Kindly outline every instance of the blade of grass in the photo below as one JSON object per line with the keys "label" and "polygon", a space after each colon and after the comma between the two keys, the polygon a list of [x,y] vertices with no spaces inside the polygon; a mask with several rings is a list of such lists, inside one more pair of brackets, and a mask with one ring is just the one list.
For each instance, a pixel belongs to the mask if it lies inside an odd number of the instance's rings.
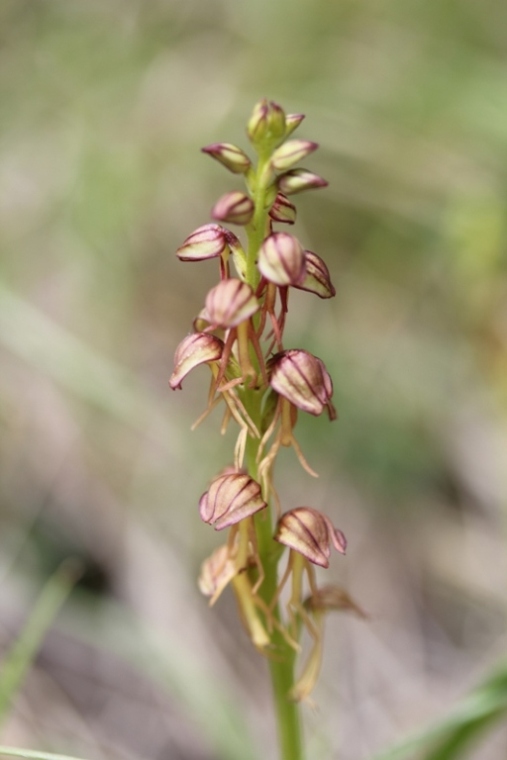
{"label": "blade of grass", "polygon": [[507,712],[507,662],[502,661],[488,678],[468,695],[461,700],[445,718],[397,745],[375,756],[372,760],[401,760],[408,757],[412,760],[417,756],[426,760],[455,760],[463,757],[471,742],[477,739],[482,731]]}
{"label": "blade of grass", "polygon": [[6,755],[14,757],[24,758],[27,760],[82,760],[72,756],[50,753],[27,749],[14,747],[0,746],[0,755]]}
{"label": "blade of grass", "polygon": [[19,689],[34,659],[46,633],[51,625],[78,578],[79,572],[77,564],[71,561],[65,561],[49,579],[45,585],[26,624],[4,659],[0,672],[0,726],[6,717],[13,698]]}

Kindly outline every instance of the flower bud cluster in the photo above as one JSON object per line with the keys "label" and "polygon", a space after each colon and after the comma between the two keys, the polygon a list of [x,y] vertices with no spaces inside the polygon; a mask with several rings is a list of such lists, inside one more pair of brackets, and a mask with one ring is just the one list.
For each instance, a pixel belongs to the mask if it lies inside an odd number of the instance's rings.
{"label": "flower bud cluster", "polygon": [[[335,295],[328,268],[318,254],[306,249],[295,235],[274,228],[274,224],[294,225],[297,210],[289,196],[328,185],[318,174],[295,166],[318,148],[314,141],[289,138],[305,117],[300,114],[286,114],[279,104],[262,99],[255,107],[247,125],[247,135],[258,157],[256,163],[240,148],[230,143],[214,143],[202,149],[229,171],[244,178],[245,188],[232,190],[218,200],[210,213],[215,221],[199,227],[186,238],[176,252],[181,261],[219,260],[219,279],[205,297],[203,309],[194,321],[194,331],[182,340],[176,350],[170,388],[179,390],[189,371],[206,363],[212,372],[206,414],[223,402],[222,433],[232,419],[239,427],[233,464],[214,479],[199,501],[200,518],[218,531],[228,530],[228,539],[203,565],[198,585],[213,604],[229,583],[234,590],[246,630],[256,647],[265,653],[273,648],[273,631],[280,631],[287,645],[296,648],[302,622],[314,640],[311,658],[291,696],[298,700],[309,694],[318,671],[314,663],[320,656],[320,621],[328,599],[338,599],[339,593],[318,594],[313,566],[328,568],[331,546],[344,555],[347,541],[325,515],[310,507],[295,507],[280,515],[276,525],[271,526],[270,495],[279,503],[272,481],[273,464],[281,446],[292,447],[304,469],[314,475],[293,433],[299,410],[317,417],[326,411],[330,420],[336,419],[331,378],[322,360],[301,348],[284,348],[283,337],[291,287],[328,299]],[[290,549],[287,567],[274,597],[267,597],[265,578],[273,563],[265,563],[266,525],[270,540]],[[292,577],[292,587],[286,621],[273,611],[283,586]],[[235,224],[244,228],[245,244],[222,224]],[[303,596],[303,576],[307,577],[311,593],[306,600]],[[271,555],[278,544],[272,543]]]}

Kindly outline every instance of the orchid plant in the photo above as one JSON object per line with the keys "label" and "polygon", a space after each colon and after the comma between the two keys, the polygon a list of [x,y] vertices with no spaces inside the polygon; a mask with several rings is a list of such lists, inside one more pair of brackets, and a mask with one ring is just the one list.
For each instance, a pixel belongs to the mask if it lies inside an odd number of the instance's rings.
{"label": "orchid plant", "polygon": [[[255,164],[241,148],[229,143],[215,143],[202,149],[232,173],[243,176],[247,190],[233,190],[219,199],[211,211],[214,221],[193,231],[176,251],[180,260],[193,262],[217,258],[219,282],[207,293],[203,309],[193,322],[193,331],[177,346],[170,388],[179,390],[188,372],[204,363],[212,371],[207,406],[196,425],[217,406],[223,405],[222,434],[232,422],[239,428],[232,462],[214,478],[198,503],[201,520],[226,534],[225,540],[202,565],[198,586],[213,605],[229,585],[235,594],[242,623],[255,648],[266,657],[271,672],[280,742],[280,755],[283,760],[302,760],[303,748],[298,703],[311,694],[321,665],[323,618],[329,609],[359,610],[341,587],[317,587],[315,566],[328,568],[331,548],[345,555],[346,539],[342,531],[334,527],[328,517],[308,505],[284,510],[273,480],[274,463],[281,447],[292,447],[302,467],[311,475],[317,475],[307,462],[294,433],[299,410],[319,417],[325,410],[330,420],[336,419],[332,381],[323,361],[302,348],[284,348],[284,333],[291,287],[328,299],[336,294],[325,262],[289,232],[276,230],[277,225],[292,226],[296,219],[296,207],[290,198],[298,192],[325,187],[328,182],[313,172],[295,166],[319,147],[315,142],[290,137],[305,117],[301,114],[286,114],[279,104],[262,99],[255,107],[247,125],[247,134],[257,156]],[[299,670],[300,640],[305,629],[312,643],[307,660]],[[242,226],[245,234],[245,244],[223,224]],[[285,546],[289,550],[284,570],[279,573]],[[287,585],[287,603],[280,604],[282,592]]]}

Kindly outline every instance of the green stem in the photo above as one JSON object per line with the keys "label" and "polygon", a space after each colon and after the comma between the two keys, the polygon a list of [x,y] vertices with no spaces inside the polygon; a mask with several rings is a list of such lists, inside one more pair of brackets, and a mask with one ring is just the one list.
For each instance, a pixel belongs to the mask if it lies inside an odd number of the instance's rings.
{"label": "green stem", "polygon": [[246,275],[246,280],[252,287],[255,291],[260,279],[260,275],[256,265],[256,260],[258,252],[266,235],[267,222],[268,216],[265,204],[267,185],[266,187],[267,167],[270,156],[260,156],[256,174],[255,190],[253,199],[255,208],[253,219],[246,229],[248,240],[248,245]]}
{"label": "green stem", "polygon": [[[290,700],[288,695],[294,685],[294,669],[296,653],[278,629],[274,629],[271,638],[275,656],[268,659],[272,685],[280,749],[280,760],[303,760],[304,756],[298,703]],[[255,522],[259,556],[265,574],[263,582],[259,590],[259,594],[266,604],[270,604],[276,593],[278,581],[277,565],[280,554],[278,545],[274,541],[270,505],[256,516]],[[247,389],[244,398],[244,403],[255,424],[260,425],[261,419],[261,393]],[[255,480],[259,478],[256,460],[260,440],[249,437],[246,448],[246,461],[249,473]],[[273,611],[276,620],[280,620],[280,611],[278,603]]]}
{"label": "green stem", "polygon": [[[302,734],[298,704],[289,698],[289,694],[294,684],[294,670],[296,653],[276,627],[270,635],[274,653],[268,660],[271,678],[280,749],[280,760],[303,760],[304,756],[302,738]],[[257,287],[260,277],[256,262],[259,250],[267,233],[268,211],[266,207],[266,197],[270,154],[260,155],[256,174],[254,198],[255,208],[253,220],[247,228],[248,243],[246,279],[253,289]],[[264,578],[258,594],[269,607],[276,593],[278,582],[278,573],[277,568],[280,555],[280,546],[273,539],[273,530],[271,508],[270,505],[255,517],[256,538],[260,561],[264,572]],[[249,415],[258,428],[262,428],[262,399],[265,389],[256,390],[245,387],[241,397]],[[249,474],[258,482],[259,478],[257,460],[260,440],[249,436],[246,445],[246,462]],[[272,613],[277,621],[281,619],[278,603]],[[255,360],[257,373],[259,368]]]}

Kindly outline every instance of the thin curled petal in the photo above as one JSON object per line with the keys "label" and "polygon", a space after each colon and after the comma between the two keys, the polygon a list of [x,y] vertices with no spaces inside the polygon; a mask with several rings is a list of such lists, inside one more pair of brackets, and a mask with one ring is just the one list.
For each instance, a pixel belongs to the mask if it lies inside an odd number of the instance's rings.
{"label": "thin curled petal", "polygon": [[198,332],[188,336],[181,341],[176,350],[174,358],[174,370],[170,378],[169,383],[171,389],[181,389],[181,382],[192,369],[201,364],[213,361],[217,361],[221,358],[224,344],[220,339],[206,333]]}

